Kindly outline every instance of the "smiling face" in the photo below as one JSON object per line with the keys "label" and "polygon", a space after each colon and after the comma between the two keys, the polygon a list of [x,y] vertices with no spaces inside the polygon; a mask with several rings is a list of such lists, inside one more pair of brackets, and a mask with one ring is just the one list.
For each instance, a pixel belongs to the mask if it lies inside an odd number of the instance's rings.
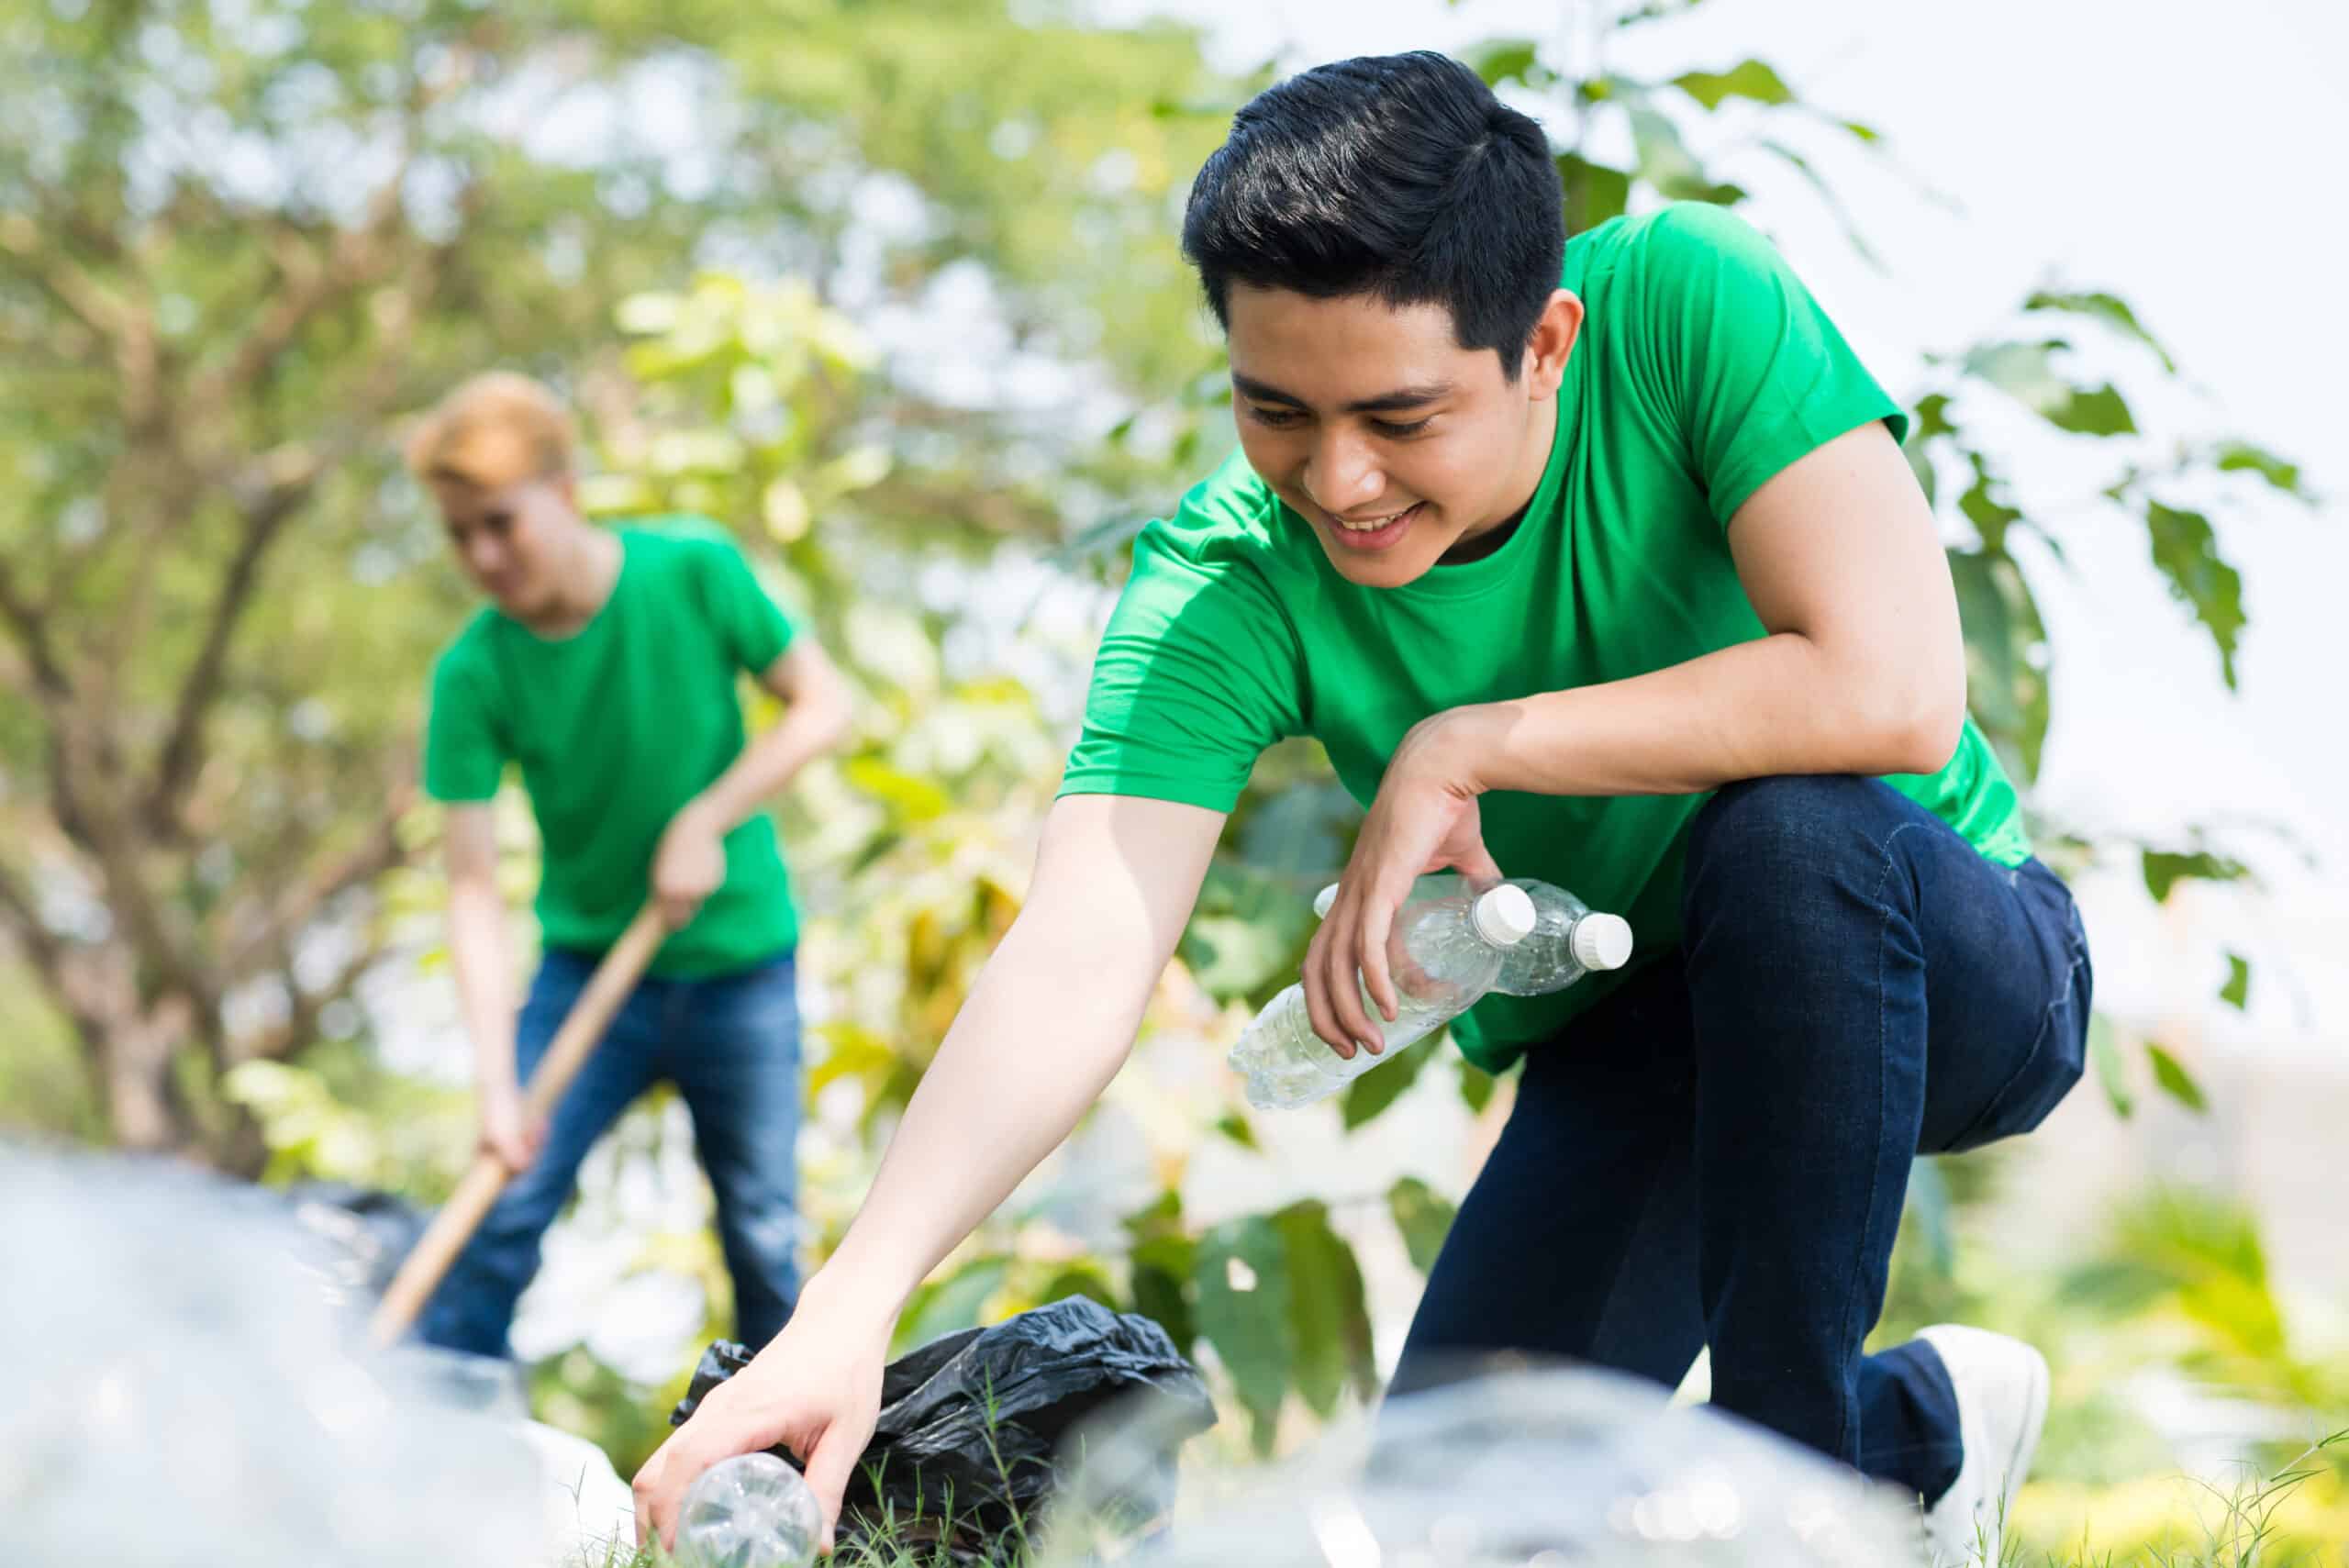
{"label": "smiling face", "polygon": [[1579,300],[1563,290],[1553,295],[1538,321],[1515,379],[1504,376],[1497,352],[1460,347],[1449,310],[1433,303],[1395,307],[1366,295],[1318,299],[1293,291],[1237,284],[1229,293],[1228,330],[1235,417],[1250,466],[1313,528],[1334,569],[1350,581],[1369,587],[1403,586],[1447,557],[1473,556],[1478,539],[1507,524],[1531,499],[1547,462],[1555,427],[1555,395],[1582,317]]}

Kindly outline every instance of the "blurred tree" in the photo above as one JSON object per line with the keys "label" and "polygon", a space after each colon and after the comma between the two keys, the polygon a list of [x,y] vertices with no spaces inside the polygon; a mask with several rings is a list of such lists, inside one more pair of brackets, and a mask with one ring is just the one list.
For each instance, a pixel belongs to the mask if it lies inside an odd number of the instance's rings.
{"label": "blurred tree", "polygon": [[[0,678],[11,698],[0,720],[0,922],[69,1026],[83,1093],[46,1118],[250,1170],[262,1155],[250,1118],[218,1092],[224,1073],[362,1026],[347,999],[382,945],[376,877],[412,852],[428,818],[404,828],[422,672],[459,607],[429,518],[387,490],[391,419],[484,364],[512,363],[564,383],[607,341],[615,302],[717,251],[767,268],[822,256],[815,275],[874,310],[913,309],[951,261],[977,265],[1022,351],[1102,349],[1065,325],[1112,309],[1161,329],[1119,344],[1135,365],[1179,339],[1187,300],[1156,215],[1171,180],[1197,156],[1147,105],[1194,89],[1200,67],[1186,33],[1091,33],[1046,17],[1015,25],[1000,5],[800,3],[760,11],[579,0],[517,18],[450,0],[329,7],[267,0],[211,6],[99,0],[17,10],[0,31],[0,336],[11,362],[0,400]],[[826,425],[886,429],[918,459],[893,467],[895,516],[1038,527],[1052,514],[1002,474],[988,398],[962,408],[880,380]]]}

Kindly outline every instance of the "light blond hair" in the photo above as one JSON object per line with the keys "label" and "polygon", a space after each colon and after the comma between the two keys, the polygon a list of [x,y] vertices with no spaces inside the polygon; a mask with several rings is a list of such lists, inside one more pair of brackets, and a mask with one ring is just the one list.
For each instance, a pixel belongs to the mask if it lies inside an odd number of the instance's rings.
{"label": "light blond hair", "polygon": [[415,426],[405,444],[406,463],[419,480],[429,483],[456,483],[487,490],[530,479],[553,478],[570,473],[576,432],[570,411],[550,389],[529,377],[508,372],[490,372],[471,377],[451,391]]}

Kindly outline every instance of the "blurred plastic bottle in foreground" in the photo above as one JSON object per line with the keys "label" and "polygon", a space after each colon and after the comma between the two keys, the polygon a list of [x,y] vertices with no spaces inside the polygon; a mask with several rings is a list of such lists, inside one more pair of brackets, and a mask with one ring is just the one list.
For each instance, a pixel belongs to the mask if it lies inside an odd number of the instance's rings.
{"label": "blurred plastic bottle in foreground", "polygon": [[[1230,1064],[1247,1077],[1247,1096],[1259,1108],[1289,1109],[1328,1096],[1466,1009],[1493,986],[1507,951],[1533,930],[1537,911],[1524,889],[1504,884],[1479,895],[1464,890],[1408,901],[1399,908],[1388,942],[1390,973],[1399,1008],[1395,1020],[1384,1020],[1364,989],[1362,1005],[1383,1035],[1384,1049],[1376,1053],[1358,1049],[1351,1059],[1340,1057],[1313,1032],[1301,982],[1284,990],[1257,1016],[1229,1055]],[[1327,896],[1316,907],[1326,912]]]}
{"label": "blurred plastic bottle in foreground", "polygon": [[687,1491],[675,1536],[677,1561],[686,1568],[808,1568],[820,1542],[822,1522],[819,1504],[798,1472],[772,1453],[758,1451],[724,1461],[706,1471]]}

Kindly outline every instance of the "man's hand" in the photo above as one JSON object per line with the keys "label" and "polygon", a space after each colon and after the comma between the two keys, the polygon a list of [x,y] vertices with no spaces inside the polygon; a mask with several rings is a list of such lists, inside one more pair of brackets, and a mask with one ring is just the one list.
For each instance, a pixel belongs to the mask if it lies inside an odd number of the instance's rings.
{"label": "man's hand", "polygon": [[671,929],[681,929],[692,919],[703,902],[723,884],[726,869],[723,835],[713,817],[692,804],[678,812],[663,832],[654,857],[651,890]]}
{"label": "man's hand", "polygon": [[1383,1031],[1361,1004],[1364,986],[1386,1020],[1398,1011],[1386,946],[1394,917],[1418,876],[1435,870],[1457,869],[1478,889],[1499,882],[1503,875],[1484,845],[1477,803],[1481,790],[1473,762],[1481,740],[1482,709],[1449,709],[1412,727],[1390,761],[1339,884],[1338,895],[1312,940],[1302,972],[1308,1010],[1316,1034],[1341,1057],[1351,1058],[1357,1043],[1375,1052],[1383,1049]]}
{"label": "man's hand", "polygon": [[518,1173],[529,1166],[541,1151],[547,1133],[547,1119],[529,1113],[518,1086],[510,1081],[480,1093],[479,1149],[497,1158],[512,1173]]}
{"label": "man's hand", "polygon": [[845,1489],[876,1423],[889,1324],[884,1316],[843,1304],[835,1313],[823,1305],[819,1275],[784,1329],[742,1370],[709,1393],[688,1421],[667,1439],[633,1478],[639,1544],[672,1548],[685,1492],[707,1469],[727,1458],[783,1444],[802,1460],[807,1483],[823,1510],[823,1551],[830,1552]]}

